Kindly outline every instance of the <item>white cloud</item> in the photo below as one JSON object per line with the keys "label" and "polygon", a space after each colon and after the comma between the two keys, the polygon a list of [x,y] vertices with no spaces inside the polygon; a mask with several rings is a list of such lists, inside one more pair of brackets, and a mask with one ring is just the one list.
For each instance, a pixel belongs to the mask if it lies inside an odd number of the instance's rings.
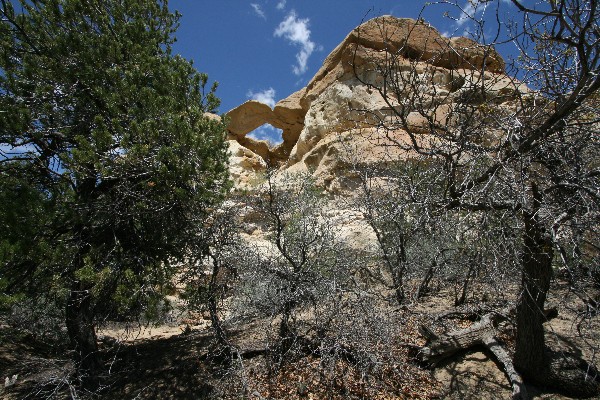
{"label": "white cloud", "polygon": [[476,17],[477,9],[476,5],[471,1],[467,1],[463,7],[462,8],[462,14],[455,22],[455,23],[457,27],[461,27],[469,21]]}
{"label": "white cloud", "polygon": [[275,100],[276,92],[273,88],[269,88],[258,92],[254,92],[250,90],[248,91],[247,96],[250,99],[258,101],[265,104],[269,105],[269,107],[274,108],[276,102]]}
{"label": "white cloud", "polygon": [[251,3],[250,5],[253,9],[257,16],[258,16],[266,20],[266,15],[265,13],[259,4],[255,3]]}
{"label": "white cloud", "polygon": [[[462,27],[469,22],[475,20],[482,18],[486,12],[487,9],[491,7],[491,8],[496,11],[500,8],[497,4],[493,3],[488,0],[467,0],[461,8],[461,15],[455,20],[455,24],[458,28]],[[512,4],[512,0],[502,0],[499,2],[506,4]]]}
{"label": "white cloud", "polygon": [[286,5],[286,0],[281,0],[277,3],[276,8],[279,10],[284,10]]}
{"label": "white cloud", "polygon": [[300,51],[296,54],[297,65],[293,66],[293,74],[300,75],[307,71],[307,63],[310,56],[312,54],[316,47],[315,43],[310,40],[311,31],[308,29],[309,23],[309,19],[299,19],[293,9],[278,26],[274,33],[275,37],[282,37],[294,44],[300,46]]}

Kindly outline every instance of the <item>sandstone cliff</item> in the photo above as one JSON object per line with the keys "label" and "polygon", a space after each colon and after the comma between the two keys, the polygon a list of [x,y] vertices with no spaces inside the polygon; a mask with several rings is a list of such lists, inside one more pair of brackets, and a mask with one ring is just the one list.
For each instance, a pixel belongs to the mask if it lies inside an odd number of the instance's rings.
{"label": "sandstone cliff", "polygon": [[[230,141],[232,150],[232,173],[238,187],[246,187],[255,174],[270,165],[289,171],[313,171],[319,182],[332,192],[338,191],[345,167],[343,160],[349,149],[361,163],[374,165],[407,156],[388,144],[403,140],[407,133],[400,129],[382,135],[377,128],[392,115],[397,104],[392,104],[381,96],[377,90],[384,78],[379,67],[389,61],[390,55],[394,55],[394,69],[401,74],[413,74],[412,79],[419,81],[418,89],[425,102],[436,102],[434,119],[450,118],[452,104],[466,94],[481,90],[485,96],[499,97],[499,104],[512,100],[510,94],[524,89],[504,74],[505,63],[496,51],[463,37],[447,38],[425,22],[384,16],[368,21],[355,28],[329,55],[320,69],[306,87],[278,102],[273,109],[257,101],[249,101],[228,112]],[[283,143],[270,149],[266,142],[253,140],[245,135],[266,123],[283,130]],[[412,130],[426,132],[428,127],[422,111],[404,109]]]}

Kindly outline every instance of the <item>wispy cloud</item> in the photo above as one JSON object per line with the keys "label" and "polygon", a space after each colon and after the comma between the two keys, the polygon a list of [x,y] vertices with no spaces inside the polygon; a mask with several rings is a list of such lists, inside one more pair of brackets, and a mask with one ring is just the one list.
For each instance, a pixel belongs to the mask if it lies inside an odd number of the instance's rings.
{"label": "wispy cloud", "polygon": [[247,93],[247,97],[250,99],[255,100],[268,105],[272,108],[274,108],[276,102],[275,100],[276,92],[273,88],[269,88],[258,92],[254,92],[250,90]]}
{"label": "wispy cloud", "polygon": [[462,12],[460,17],[456,19],[455,24],[458,27],[462,27],[468,22],[475,18],[478,11],[479,11],[477,5],[472,1],[467,1],[462,8]]}
{"label": "wispy cloud", "polygon": [[509,5],[513,4],[511,0],[502,0],[498,3],[490,2],[489,0],[466,0],[461,8],[461,15],[455,20],[455,24],[457,27],[461,27],[467,24],[468,22],[482,18],[488,9],[489,8],[494,12],[498,11],[500,7],[499,3]]}
{"label": "wispy cloud", "polygon": [[281,0],[277,3],[276,8],[279,10],[284,10],[286,5],[286,0]]}
{"label": "wispy cloud", "polygon": [[260,5],[256,3],[251,3],[250,5],[253,9],[256,15],[266,20],[266,15],[264,11]]}
{"label": "wispy cloud", "polygon": [[286,39],[294,45],[300,46],[300,50],[296,55],[297,65],[293,65],[293,71],[295,75],[300,75],[306,72],[307,68],[307,63],[309,58],[316,48],[316,44],[310,39],[311,31],[308,29],[310,20],[308,18],[304,19],[299,18],[293,9],[278,26],[274,33],[275,37],[282,37]]}

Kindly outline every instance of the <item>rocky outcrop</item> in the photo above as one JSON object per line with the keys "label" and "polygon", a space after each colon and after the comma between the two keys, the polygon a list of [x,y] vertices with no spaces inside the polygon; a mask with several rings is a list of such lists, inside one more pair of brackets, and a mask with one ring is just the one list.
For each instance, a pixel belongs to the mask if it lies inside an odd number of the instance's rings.
{"label": "rocky outcrop", "polygon": [[260,179],[260,175],[265,171],[267,166],[263,158],[247,148],[243,146],[235,140],[228,140],[230,154],[229,161],[229,166],[230,174],[236,188],[239,189],[249,189],[256,185],[256,182]]}
{"label": "rocky outcrop", "polygon": [[503,59],[496,51],[466,38],[445,38],[434,28],[424,22],[411,19],[402,19],[391,16],[382,16],[368,21],[353,30],[332,52],[325,60],[323,65],[307,86],[303,101],[308,104],[336,80],[346,80],[369,69],[373,64],[385,60],[386,56],[399,54],[406,60],[413,60],[452,70],[457,69],[483,70],[495,73],[503,73],[505,67]]}
{"label": "rocky outcrop", "polygon": [[[267,164],[291,171],[311,170],[328,189],[335,191],[346,167],[352,162],[374,165],[407,156],[394,146],[385,146],[394,141],[406,140],[406,132],[400,129],[382,136],[376,132],[377,126],[398,111],[399,103],[393,103],[379,94],[376,87],[381,87],[383,77],[377,70],[377,65],[393,58],[394,67],[399,74],[411,74],[410,79],[418,83],[417,87],[424,102],[437,103],[430,117],[442,123],[452,114],[450,106],[438,103],[451,103],[463,98],[473,99],[478,92],[504,100],[520,89],[518,84],[504,75],[505,62],[494,49],[477,43],[467,38],[446,38],[424,21],[383,16],[368,21],[355,28],[329,55],[322,66],[306,87],[278,102],[274,108],[256,101],[249,101],[228,112],[230,138]],[[271,149],[266,142],[251,139],[245,135],[264,124],[268,124],[283,130],[283,143]],[[415,110],[403,110],[407,113],[408,129],[415,132],[427,132],[428,126],[427,117]]]}
{"label": "rocky outcrop", "polygon": [[267,105],[254,100],[250,100],[233,109],[227,113],[227,117],[229,118],[228,127],[229,132],[238,138],[245,136],[248,133],[266,123],[276,126],[276,120],[272,109]]}

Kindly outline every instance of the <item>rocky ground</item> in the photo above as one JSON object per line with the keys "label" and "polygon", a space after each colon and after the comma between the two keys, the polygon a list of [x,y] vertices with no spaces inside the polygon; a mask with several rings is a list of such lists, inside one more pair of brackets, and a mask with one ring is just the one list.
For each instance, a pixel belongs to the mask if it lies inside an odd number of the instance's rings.
{"label": "rocky ground", "polygon": [[[8,399],[85,398],[144,399],[233,399],[238,398],[261,399],[323,399],[389,399],[404,398],[427,399],[506,399],[511,397],[511,385],[491,354],[482,348],[460,353],[433,368],[418,364],[408,345],[422,345],[426,342],[418,332],[418,325],[425,324],[440,332],[472,324],[467,311],[500,304],[475,302],[476,295],[460,308],[453,307],[451,291],[443,290],[417,304],[383,310],[390,315],[389,323],[400,322],[394,327],[397,331],[396,364],[384,365],[367,377],[360,367],[342,358],[332,361],[316,355],[299,354],[291,357],[279,370],[274,370],[263,355],[226,363],[214,353],[215,343],[210,327],[201,314],[172,316],[171,322],[152,327],[135,326],[129,329],[113,324],[100,330],[101,346],[105,362],[105,374],[102,379],[103,387],[98,393],[89,394],[78,392],[72,378],[73,368],[65,346],[57,346],[57,342],[35,336],[30,332],[3,324],[0,330],[0,368],[3,378],[17,376],[14,383],[2,389],[1,396]],[[560,310],[558,316],[547,324],[548,341],[554,349],[580,349],[583,357],[599,366],[596,352],[600,347],[598,318],[584,320],[575,300],[564,283],[555,282],[555,294],[549,302]],[[253,319],[227,322],[226,326],[232,342],[241,348],[250,349],[265,348],[265,332],[273,321]],[[528,390],[533,399],[568,399],[540,388],[529,386]],[[511,348],[511,336],[505,338],[507,348]],[[445,313],[449,317],[440,319]]]}

